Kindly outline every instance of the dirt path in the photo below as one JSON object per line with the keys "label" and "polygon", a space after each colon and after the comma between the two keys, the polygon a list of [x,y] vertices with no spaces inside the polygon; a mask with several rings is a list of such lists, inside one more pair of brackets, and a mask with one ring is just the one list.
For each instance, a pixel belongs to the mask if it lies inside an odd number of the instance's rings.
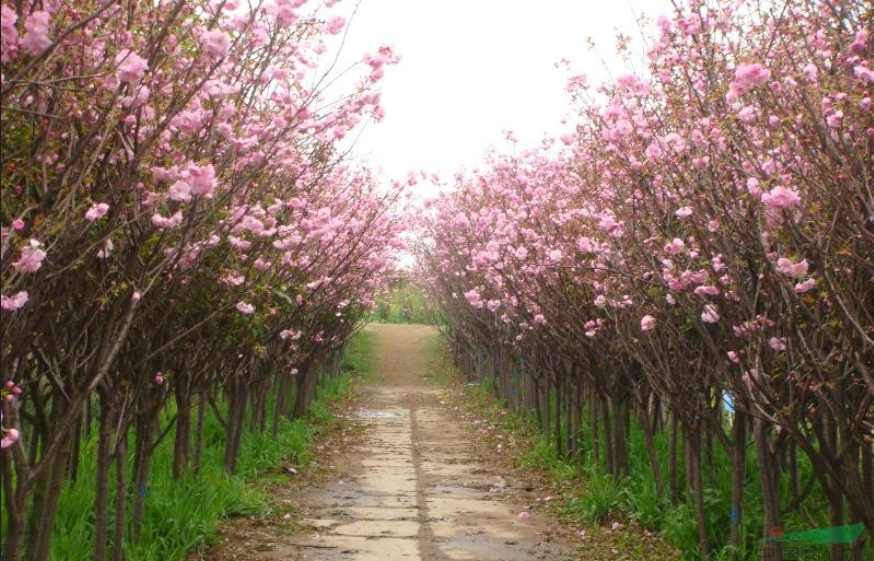
{"label": "dirt path", "polygon": [[306,490],[299,499],[305,516],[302,530],[274,543],[274,549],[258,557],[267,560],[304,559],[310,561],[518,561],[563,559],[562,546],[544,537],[549,531],[541,514],[521,521],[518,514],[525,509],[518,488],[477,461],[472,447],[473,432],[457,423],[440,399],[440,390],[426,385],[421,376],[426,372],[428,347],[437,333],[429,327],[412,325],[372,325],[367,328],[376,334],[375,384],[367,387],[353,422],[365,426],[348,450],[343,465],[337,465],[341,477]]}

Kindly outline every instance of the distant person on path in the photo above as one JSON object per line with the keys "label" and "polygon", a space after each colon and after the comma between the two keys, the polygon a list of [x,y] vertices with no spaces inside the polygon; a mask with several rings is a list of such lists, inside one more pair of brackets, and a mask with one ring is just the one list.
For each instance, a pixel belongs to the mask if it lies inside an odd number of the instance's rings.
{"label": "distant person on path", "polygon": [[404,317],[406,322],[408,323],[412,323],[412,311],[410,307],[409,306],[405,306],[402,312],[403,317]]}

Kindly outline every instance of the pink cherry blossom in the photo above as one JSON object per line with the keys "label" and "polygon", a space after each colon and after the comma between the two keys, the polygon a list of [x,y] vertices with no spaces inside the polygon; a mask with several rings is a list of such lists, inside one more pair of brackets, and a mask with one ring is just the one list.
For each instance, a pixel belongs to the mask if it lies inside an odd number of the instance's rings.
{"label": "pink cherry blossom", "polygon": [[201,37],[200,40],[204,50],[212,59],[219,59],[224,57],[228,54],[231,44],[231,40],[227,33],[220,30],[213,30],[205,32]]}
{"label": "pink cherry blossom", "polygon": [[192,197],[191,194],[191,187],[186,181],[178,180],[168,189],[168,197],[172,200],[180,202],[190,201]]}
{"label": "pink cherry blossom", "polygon": [[800,204],[801,200],[797,192],[791,189],[779,185],[767,193],[762,194],[762,202],[771,208],[780,209],[786,209],[794,207]]}
{"label": "pink cherry blossom", "polygon": [[21,46],[35,56],[41,53],[52,44],[52,40],[48,36],[50,29],[50,14],[45,11],[35,11],[30,14],[25,21],[25,34],[21,40]]}
{"label": "pink cherry blossom", "polygon": [[664,251],[671,255],[678,255],[683,252],[685,248],[685,244],[682,240],[678,238],[674,238],[670,243],[664,246]]}
{"label": "pink cherry blossom", "polygon": [[464,293],[465,297],[471,305],[476,308],[482,308],[484,304],[483,303],[480,294],[475,290],[471,290]]}
{"label": "pink cherry blossom", "polygon": [[874,84],[874,70],[861,65],[854,67],[854,71],[855,75],[873,84]]}
{"label": "pink cherry blossom", "polygon": [[811,290],[815,287],[816,283],[814,279],[809,278],[804,281],[796,284],[794,287],[795,293],[805,293]]}
{"label": "pink cherry blossom", "polygon": [[333,16],[326,22],[325,29],[326,32],[331,35],[336,35],[340,33],[343,29],[346,23],[346,21],[344,17],[337,15]]}
{"label": "pink cherry blossom", "polygon": [[16,24],[19,15],[13,10],[4,4],[0,6],[0,58],[2,58],[2,63],[8,63],[16,58],[18,51],[18,43],[19,39]]}
{"label": "pink cherry blossom", "polygon": [[782,351],[786,349],[786,345],[785,338],[775,337],[771,337],[769,341],[769,345],[773,350],[778,351]]}
{"label": "pink cherry blossom", "polygon": [[249,315],[253,314],[255,310],[254,306],[243,301],[239,301],[235,306],[235,307],[241,314],[245,315]]}
{"label": "pink cherry blossom", "polygon": [[139,83],[143,78],[148,66],[147,61],[134,52],[129,49],[124,49],[117,54],[115,60],[117,65],[116,76],[120,82],[135,85]]}
{"label": "pink cherry blossom", "polygon": [[25,222],[22,219],[18,218],[14,220],[13,220],[11,224],[11,226],[14,230],[18,231],[23,230],[25,226]]}
{"label": "pink cherry blossom", "polygon": [[676,216],[681,219],[689,217],[693,214],[691,207],[685,206],[677,210],[675,213]]}
{"label": "pink cherry blossom", "polygon": [[656,324],[656,320],[653,316],[649,315],[644,315],[640,321],[641,331],[645,332],[649,331],[654,328]]}
{"label": "pink cherry blossom", "polygon": [[105,203],[98,203],[91,206],[85,215],[86,220],[90,221],[94,221],[105,216],[109,209],[109,205]]}
{"label": "pink cherry blossom", "polygon": [[700,296],[716,296],[720,294],[720,290],[714,286],[710,286],[704,285],[706,286],[700,286],[695,288],[694,293]]}
{"label": "pink cherry blossom", "polygon": [[4,434],[0,440],[0,449],[4,449],[8,448],[14,444],[19,438],[19,430],[12,428],[8,429],[3,429]]}
{"label": "pink cherry blossom", "polygon": [[5,311],[13,312],[22,308],[27,302],[29,298],[29,293],[25,291],[21,291],[11,296],[0,295],[0,308]]}
{"label": "pink cherry blossom", "polygon": [[111,239],[107,239],[104,244],[103,248],[97,252],[97,257],[100,259],[107,259],[111,254],[114,248],[114,243]]}
{"label": "pink cherry blossom", "polygon": [[20,256],[18,260],[12,263],[13,268],[18,272],[27,274],[35,272],[41,268],[42,263],[46,256],[46,251],[42,250],[42,245],[38,240],[31,239],[28,245],[22,248]]}
{"label": "pink cherry blossom", "polygon": [[793,277],[801,277],[806,275],[808,271],[808,263],[805,259],[797,263],[793,263],[790,259],[782,257],[777,260],[777,268],[778,272],[786,276]]}
{"label": "pink cherry blossom", "polygon": [[178,211],[168,218],[156,213],[152,216],[151,220],[154,225],[161,229],[166,229],[175,227],[183,220],[183,216],[181,211]]}
{"label": "pink cherry blossom", "polygon": [[155,376],[154,380],[157,385],[161,385],[164,383],[165,379],[162,372],[157,372]]}
{"label": "pink cherry blossom", "polygon": [[701,314],[701,319],[706,323],[717,323],[721,318],[715,306],[711,304],[706,304]]}
{"label": "pink cherry blossom", "polygon": [[217,181],[215,171],[213,165],[209,164],[202,166],[192,164],[187,168],[188,179],[188,183],[190,187],[190,193],[195,196],[211,197],[213,191],[217,185]]}
{"label": "pink cherry blossom", "polygon": [[750,64],[742,63],[735,70],[735,84],[741,93],[766,83],[770,78],[771,74],[769,70],[765,69],[761,64],[755,63]]}

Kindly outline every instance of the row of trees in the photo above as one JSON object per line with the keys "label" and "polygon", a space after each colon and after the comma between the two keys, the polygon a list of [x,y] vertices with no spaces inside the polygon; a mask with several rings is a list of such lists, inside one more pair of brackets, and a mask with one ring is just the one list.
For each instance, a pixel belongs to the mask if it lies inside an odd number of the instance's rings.
{"label": "row of trees", "polygon": [[[874,171],[874,7],[868,2],[847,0],[740,3],[688,0],[657,22],[658,30],[648,50],[647,73],[619,75],[614,82],[591,89],[583,75],[567,83],[580,114],[575,133],[544,149],[508,156],[492,155],[482,171],[458,178],[455,187],[432,203],[420,222],[424,237],[419,257],[424,278],[445,314],[461,367],[491,376],[500,395],[512,405],[537,410],[548,433],[551,417],[559,452],[599,454],[617,480],[627,473],[626,433],[632,421],[643,430],[659,494],[667,501],[689,500],[697,512],[700,558],[712,557],[701,450],[716,443],[732,460],[731,545],[737,552],[754,545],[742,543],[745,488],[761,486],[765,536],[818,485],[829,503],[813,506],[829,513],[831,525],[860,522],[874,535]],[[653,443],[656,433],[672,433],[669,466],[662,465]],[[677,487],[677,432],[683,439],[688,493]],[[593,427],[593,450],[579,450],[582,426]],[[799,482],[798,465],[805,457],[817,479]],[[752,474],[746,468],[752,446],[759,464]],[[776,540],[764,549],[768,556],[779,552]]]}
{"label": "row of trees", "polygon": [[[154,448],[168,433],[174,435],[174,477],[199,470],[204,412],[214,408],[226,432],[224,466],[233,472],[247,420],[253,429],[277,431],[280,419],[304,414],[321,372],[336,371],[340,350],[369,306],[398,248],[400,187],[380,190],[368,172],[346,164],[338,143],[364,119],[383,115],[376,83],[397,57],[385,46],[351,68],[341,69],[326,54],[325,36],[343,33],[344,18],[325,12],[333,3],[308,11],[301,0],[62,1],[33,0],[2,4],[2,321],[3,432],[2,481],[4,559],[48,560],[62,488],[76,477],[95,477],[94,560],[122,559],[125,542],[139,540],[144,508],[147,487]],[[97,473],[79,474],[79,462],[92,428],[96,434]],[[340,76],[350,85],[342,95],[326,95]]]}

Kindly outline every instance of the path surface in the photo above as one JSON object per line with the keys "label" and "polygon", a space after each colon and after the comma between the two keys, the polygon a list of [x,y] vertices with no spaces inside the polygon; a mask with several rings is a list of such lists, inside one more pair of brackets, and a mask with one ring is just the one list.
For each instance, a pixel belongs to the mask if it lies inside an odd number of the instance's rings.
{"label": "path surface", "polygon": [[367,387],[354,421],[365,427],[346,455],[348,461],[340,467],[341,477],[305,491],[300,499],[306,517],[302,530],[262,557],[273,561],[302,558],[311,561],[516,561],[564,559],[559,545],[543,538],[547,528],[541,516],[520,520],[518,516],[525,506],[514,502],[518,497],[512,483],[492,473],[476,459],[471,440],[475,434],[455,421],[440,400],[440,390],[429,386],[421,379],[427,368],[428,348],[436,333],[429,327],[413,325],[372,325],[367,328],[376,334],[375,385]]}

